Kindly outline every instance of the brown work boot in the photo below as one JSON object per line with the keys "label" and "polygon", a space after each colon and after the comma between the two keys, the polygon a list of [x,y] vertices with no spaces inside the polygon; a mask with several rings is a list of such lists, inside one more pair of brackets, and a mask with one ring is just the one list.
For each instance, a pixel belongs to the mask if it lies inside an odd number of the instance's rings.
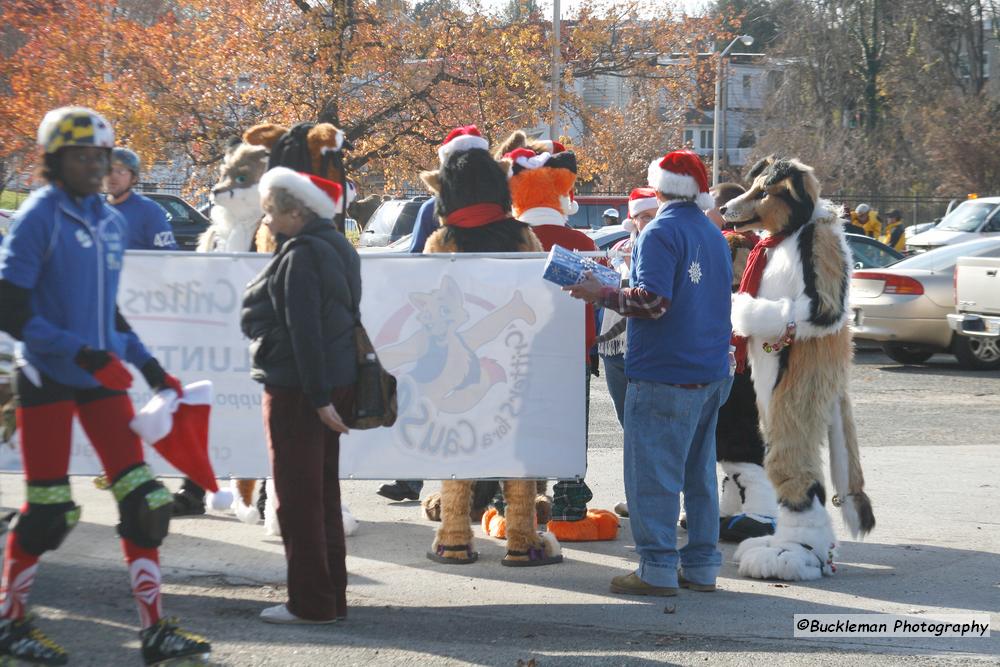
{"label": "brown work boot", "polygon": [[654,586],[643,581],[634,572],[626,575],[617,576],[612,578],[610,589],[613,593],[632,595],[639,595],[669,597],[677,595],[678,589],[674,587],[662,587]]}
{"label": "brown work boot", "polygon": [[688,581],[679,573],[678,578],[679,587],[698,592],[715,592],[717,589],[716,584],[700,584]]}

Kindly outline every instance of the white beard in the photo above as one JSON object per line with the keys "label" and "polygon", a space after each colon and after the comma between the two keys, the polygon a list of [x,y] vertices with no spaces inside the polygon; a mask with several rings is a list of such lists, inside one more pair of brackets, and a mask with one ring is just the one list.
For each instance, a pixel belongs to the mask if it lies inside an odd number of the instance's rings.
{"label": "white beard", "polygon": [[213,206],[210,214],[212,225],[209,231],[212,238],[212,244],[208,251],[219,252],[249,252],[259,223],[263,215],[260,203],[260,196],[256,186],[231,190],[213,198]]}

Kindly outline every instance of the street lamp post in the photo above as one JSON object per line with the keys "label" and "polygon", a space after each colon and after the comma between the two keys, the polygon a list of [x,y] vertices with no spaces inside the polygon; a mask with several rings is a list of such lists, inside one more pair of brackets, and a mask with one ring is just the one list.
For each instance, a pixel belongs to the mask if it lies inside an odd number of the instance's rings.
{"label": "street lamp post", "polygon": [[719,159],[719,151],[718,153],[720,123],[722,68],[723,59],[737,42],[741,42],[746,46],[753,45],[754,39],[752,35],[741,35],[734,39],[718,56],[717,67],[717,71],[715,83],[715,100],[713,120],[712,177],[712,187],[718,185]]}

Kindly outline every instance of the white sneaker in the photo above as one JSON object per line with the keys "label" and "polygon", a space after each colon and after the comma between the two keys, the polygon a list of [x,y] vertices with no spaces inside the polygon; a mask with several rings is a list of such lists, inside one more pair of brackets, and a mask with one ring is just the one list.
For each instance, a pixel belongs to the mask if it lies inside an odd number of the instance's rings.
{"label": "white sneaker", "polygon": [[264,622],[276,624],[330,624],[336,622],[341,619],[336,618],[325,620],[310,620],[299,618],[290,612],[285,604],[282,604],[264,609],[260,614],[260,617]]}

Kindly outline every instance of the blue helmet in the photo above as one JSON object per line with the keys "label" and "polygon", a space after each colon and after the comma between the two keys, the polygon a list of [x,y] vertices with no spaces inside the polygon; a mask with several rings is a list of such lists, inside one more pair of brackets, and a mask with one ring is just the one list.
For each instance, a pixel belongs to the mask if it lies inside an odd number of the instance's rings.
{"label": "blue helmet", "polygon": [[111,164],[116,162],[120,163],[130,170],[137,178],[140,174],[140,159],[137,153],[127,148],[121,147],[116,147],[112,149],[111,158]]}

